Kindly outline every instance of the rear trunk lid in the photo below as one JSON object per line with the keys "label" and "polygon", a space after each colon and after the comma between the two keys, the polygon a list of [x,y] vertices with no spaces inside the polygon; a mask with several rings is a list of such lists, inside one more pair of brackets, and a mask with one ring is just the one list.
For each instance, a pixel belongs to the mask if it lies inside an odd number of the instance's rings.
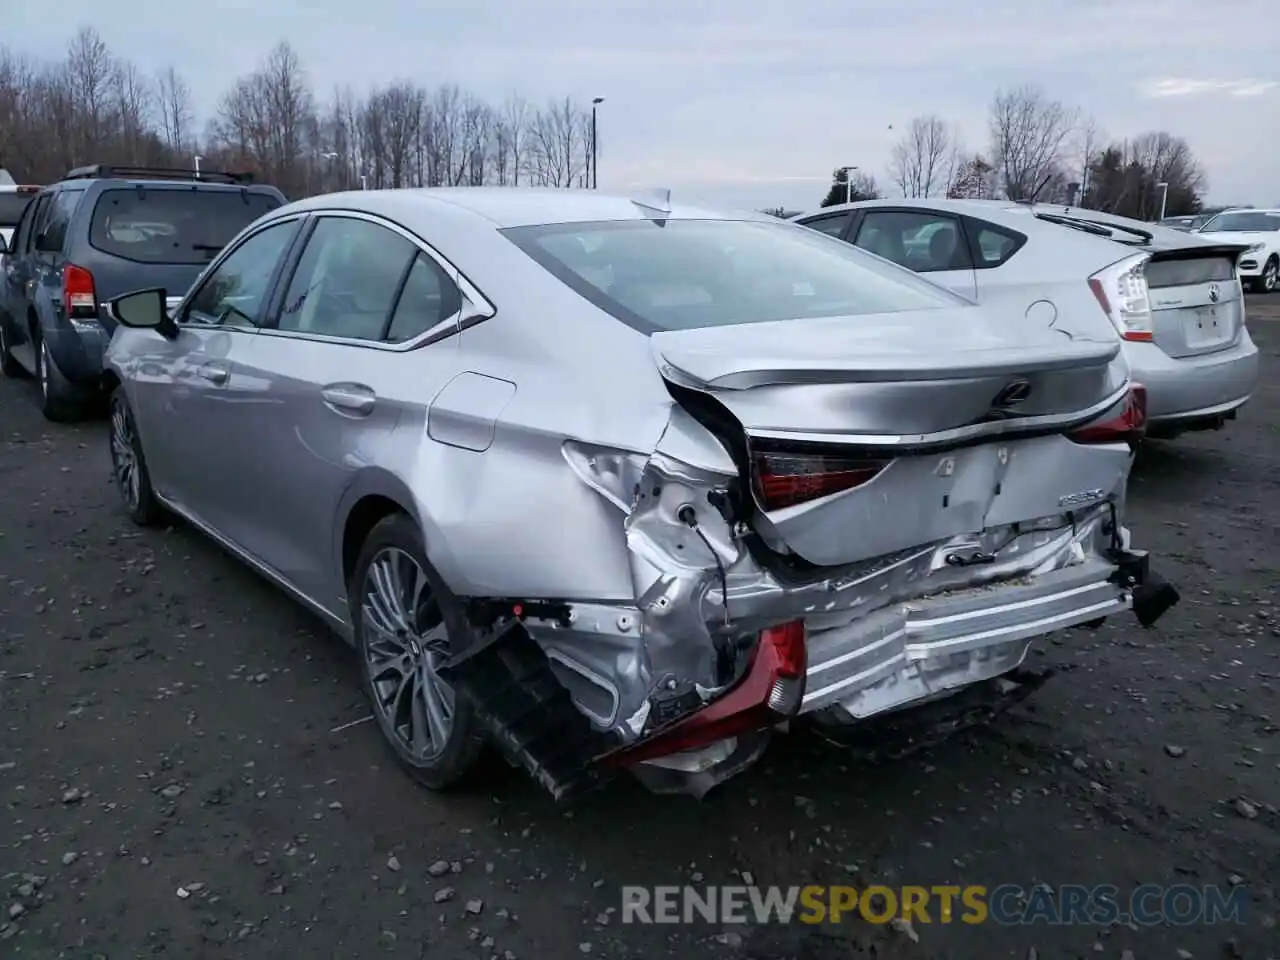
{"label": "rear trunk lid", "polygon": [[1149,290],[1152,313],[1152,338],[1157,346],[1172,358],[1185,358],[1208,354],[1229,348],[1238,340],[1244,317],[1244,303],[1235,268],[1237,257],[1246,248],[1237,244],[1224,243],[1154,251],[1144,270]]}
{"label": "rear trunk lid", "polygon": [[677,398],[710,427],[720,409],[732,416],[732,428],[721,415],[713,428],[733,447],[758,512],[752,525],[770,547],[821,567],[853,563],[995,526],[1059,516],[1123,492],[1131,451],[1122,444],[1080,445],[1062,434],[1105,415],[1124,402],[1129,374],[1109,324],[1095,334],[1070,332],[974,306],[891,314],[713,327],[655,333],[650,337],[654,358]]}

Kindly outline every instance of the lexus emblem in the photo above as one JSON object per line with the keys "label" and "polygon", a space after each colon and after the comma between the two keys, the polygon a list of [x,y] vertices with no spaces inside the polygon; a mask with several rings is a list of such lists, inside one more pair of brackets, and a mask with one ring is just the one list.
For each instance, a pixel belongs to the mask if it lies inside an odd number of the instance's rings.
{"label": "lexus emblem", "polygon": [[1212,283],[1209,285],[1208,292],[1209,298],[1211,302],[1216,303],[1220,300],[1220,289],[1217,283]]}
{"label": "lexus emblem", "polygon": [[992,406],[998,408],[1004,408],[1012,406],[1027,400],[1030,396],[1032,391],[1031,383],[1024,379],[1017,379],[1006,385],[996,396],[992,402]]}

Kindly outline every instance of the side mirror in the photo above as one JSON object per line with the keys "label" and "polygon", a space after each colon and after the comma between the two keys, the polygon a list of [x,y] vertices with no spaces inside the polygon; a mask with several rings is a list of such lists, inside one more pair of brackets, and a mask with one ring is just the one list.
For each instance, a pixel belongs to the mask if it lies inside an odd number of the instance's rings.
{"label": "side mirror", "polygon": [[60,252],[60,245],[51,243],[47,231],[42,231],[37,237],[35,241],[34,248],[37,252],[56,253]]}
{"label": "side mirror", "polygon": [[150,288],[122,295],[109,301],[108,306],[111,316],[123,326],[140,329],[152,329],[169,339],[173,339],[177,336],[178,328],[176,323],[170,315],[167,304],[167,291],[163,288]]}
{"label": "side mirror", "polygon": [[0,256],[6,255],[12,252],[10,248],[10,241],[2,234],[0,234]]}

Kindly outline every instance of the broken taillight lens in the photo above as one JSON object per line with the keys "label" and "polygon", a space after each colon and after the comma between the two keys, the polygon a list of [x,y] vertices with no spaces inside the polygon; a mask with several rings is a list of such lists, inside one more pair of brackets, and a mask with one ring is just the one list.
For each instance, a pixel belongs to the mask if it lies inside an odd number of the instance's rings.
{"label": "broken taillight lens", "polygon": [[624,766],[703,747],[727,738],[771,727],[795,715],[802,703],[807,665],[805,624],[803,620],[795,620],[761,631],[749,668],[737,685],[710,703],[644,739],[606,755],[601,762],[616,766]]}
{"label": "broken taillight lens", "polygon": [[1135,443],[1144,437],[1146,427],[1147,393],[1145,386],[1140,384],[1132,384],[1119,412],[1089,424],[1069,434],[1069,440],[1083,444]]}
{"label": "broken taillight lens", "polygon": [[881,473],[891,461],[843,455],[836,453],[812,453],[756,448],[751,455],[754,487],[761,506],[766,512],[781,509],[824,497],[863,485]]}

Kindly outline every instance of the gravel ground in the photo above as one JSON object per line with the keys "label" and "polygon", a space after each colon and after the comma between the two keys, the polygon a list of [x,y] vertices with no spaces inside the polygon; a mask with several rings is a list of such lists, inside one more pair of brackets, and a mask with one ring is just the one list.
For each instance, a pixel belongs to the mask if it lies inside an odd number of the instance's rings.
{"label": "gravel ground", "polygon": [[[763,764],[705,801],[651,797],[624,783],[570,812],[557,809],[518,774],[496,769],[481,790],[443,797],[418,789],[396,770],[371,723],[336,729],[365,717],[352,654],[305,613],[186,527],[140,533],[125,521],[110,482],[104,424],[57,427],[40,419],[28,383],[0,382],[0,957],[445,958],[691,957],[818,958],[1277,957],[1276,886],[1280,873],[1280,744],[1276,696],[1280,676],[1279,515],[1274,504],[1280,485],[1280,299],[1250,301],[1251,324],[1264,356],[1262,386],[1241,420],[1222,431],[1148,447],[1135,470],[1129,524],[1184,597],[1153,632],[1127,618],[1050,642],[1034,659],[1061,672],[1016,712],[925,755],[871,768],[798,735],[778,740]],[[622,884],[737,883],[743,870],[757,883],[1020,884],[1238,884],[1249,893],[1244,924],[1104,928],[935,924],[904,929],[848,922],[836,929],[620,925]]]}

